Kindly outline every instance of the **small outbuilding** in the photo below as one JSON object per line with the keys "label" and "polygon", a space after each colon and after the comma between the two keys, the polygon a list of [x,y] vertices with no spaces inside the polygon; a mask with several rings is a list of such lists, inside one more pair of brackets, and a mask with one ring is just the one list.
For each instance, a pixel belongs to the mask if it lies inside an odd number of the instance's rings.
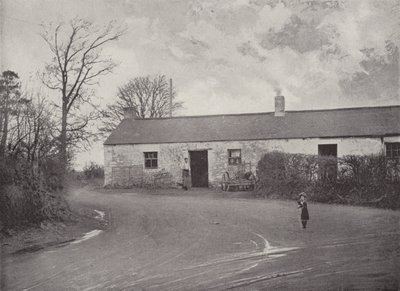
{"label": "small outbuilding", "polygon": [[246,163],[254,171],[262,155],[267,152],[277,150],[289,153],[298,153],[327,156],[360,155],[385,153],[388,158],[400,158],[400,106],[346,108],[321,110],[284,111],[284,96],[276,96],[275,101],[275,112],[261,113],[190,116],[150,119],[139,119],[135,117],[132,110],[128,108],[125,113],[125,118],[104,142],[104,155],[105,185],[127,186],[159,183],[174,186],[182,182],[181,166],[185,157],[189,158],[193,187],[207,187],[219,185],[223,174],[228,168],[237,167]]}

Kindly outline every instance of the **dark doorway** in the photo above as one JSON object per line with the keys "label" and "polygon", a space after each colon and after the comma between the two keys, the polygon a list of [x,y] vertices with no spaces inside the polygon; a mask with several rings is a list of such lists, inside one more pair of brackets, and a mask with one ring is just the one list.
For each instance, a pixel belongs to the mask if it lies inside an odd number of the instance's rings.
{"label": "dark doorway", "polygon": [[320,156],[330,156],[337,157],[337,144],[321,144],[319,145],[318,146],[318,152]]}
{"label": "dark doorway", "polygon": [[190,156],[190,164],[191,170],[192,186],[195,187],[208,187],[208,153],[205,149],[204,151],[191,151],[189,152]]}
{"label": "dark doorway", "polygon": [[332,181],[336,180],[337,176],[337,144],[322,144],[318,145],[318,155],[320,156],[319,163],[319,178],[324,180],[328,180]]}

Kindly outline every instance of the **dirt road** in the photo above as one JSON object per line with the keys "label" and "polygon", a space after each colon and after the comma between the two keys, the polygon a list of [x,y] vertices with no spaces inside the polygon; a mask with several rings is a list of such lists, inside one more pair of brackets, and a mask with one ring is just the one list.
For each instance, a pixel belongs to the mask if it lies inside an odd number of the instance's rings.
{"label": "dirt road", "polygon": [[301,229],[295,202],[220,198],[218,193],[212,194],[208,191],[200,191],[185,195],[179,190],[175,193],[152,195],[125,190],[120,193],[101,193],[82,191],[75,193],[70,199],[73,205],[90,205],[110,219],[108,230],[92,232],[81,241],[76,241],[60,248],[51,248],[34,253],[8,256],[4,263],[7,290],[232,290],[398,290],[400,274],[400,212],[353,207],[333,206],[308,203],[311,219],[307,230]]}

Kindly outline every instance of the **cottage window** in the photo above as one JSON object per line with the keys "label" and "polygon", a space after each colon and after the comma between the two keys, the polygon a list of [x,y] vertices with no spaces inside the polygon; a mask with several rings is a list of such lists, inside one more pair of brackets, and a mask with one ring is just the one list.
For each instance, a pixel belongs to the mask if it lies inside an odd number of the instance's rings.
{"label": "cottage window", "polygon": [[389,158],[400,158],[400,142],[395,142],[393,143],[385,143],[386,147],[386,157]]}
{"label": "cottage window", "polygon": [[228,164],[231,165],[241,164],[241,150],[239,149],[229,149],[228,152]]}
{"label": "cottage window", "polygon": [[145,168],[148,169],[156,169],[158,166],[158,153],[156,152],[144,152],[144,158]]}

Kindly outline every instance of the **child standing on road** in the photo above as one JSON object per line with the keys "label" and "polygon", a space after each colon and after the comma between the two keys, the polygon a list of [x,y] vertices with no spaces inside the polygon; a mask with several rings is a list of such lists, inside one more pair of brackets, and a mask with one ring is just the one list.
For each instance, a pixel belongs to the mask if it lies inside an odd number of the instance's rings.
{"label": "child standing on road", "polygon": [[309,219],[309,215],[307,207],[307,201],[306,203],[307,197],[307,196],[305,192],[303,192],[299,194],[298,208],[302,209],[301,210],[301,220],[303,228],[304,229],[306,228],[307,222]]}

